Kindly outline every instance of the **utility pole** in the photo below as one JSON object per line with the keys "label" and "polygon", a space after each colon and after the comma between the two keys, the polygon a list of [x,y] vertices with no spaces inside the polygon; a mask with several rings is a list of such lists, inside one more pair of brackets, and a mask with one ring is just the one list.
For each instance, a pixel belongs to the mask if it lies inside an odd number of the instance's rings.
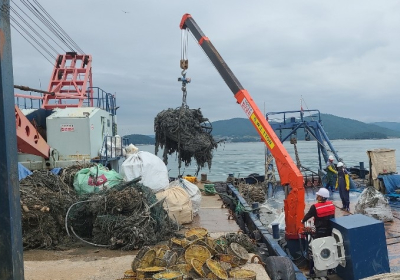
{"label": "utility pole", "polygon": [[11,42],[10,25],[10,0],[0,0],[1,5],[0,28],[0,279],[9,280],[24,280],[23,259],[22,234],[21,223],[21,213],[18,172],[17,151],[16,123],[15,119],[14,104],[13,76]]}

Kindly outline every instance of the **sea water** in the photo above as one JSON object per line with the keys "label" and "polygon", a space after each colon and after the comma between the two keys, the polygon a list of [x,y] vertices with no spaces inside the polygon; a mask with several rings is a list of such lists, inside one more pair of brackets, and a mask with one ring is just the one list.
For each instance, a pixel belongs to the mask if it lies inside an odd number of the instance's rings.
{"label": "sea water", "polygon": [[[214,150],[211,168],[206,167],[200,170],[198,177],[202,174],[207,174],[207,179],[211,181],[225,181],[230,174],[234,174],[235,177],[245,177],[252,173],[265,174],[265,146],[263,142],[248,142],[244,143],[222,143]],[[386,139],[382,140],[335,140],[331,141],[333,147],[336,151],[347,167],[358,166],[360,162],[364,162],[364,167],[369,170],[369,161],[367,151],[381,148],[396,149],[396,155],[397,171],[400,171],[400,155],[397,154],[400,150],[400,139]],[[319,168],[317,144],[315,141],[298,141],[297,145],[297,149],[301,165],[310,169],[316,172]],[[168,157],[168,162],[167,166],[170,177],[176,177],[179,175],[194,175],[197,167],[194,159],[189,167],[185,167],[183,163],[180,171],[178,168],[178,162],[177,155],[173,154]],[[284,146],[296,164],[296,160],[294,146],[287,141]],[[155,145],[140,145],[138,150],[155,153]],[[156,155],[162,159],[162,150]]]}

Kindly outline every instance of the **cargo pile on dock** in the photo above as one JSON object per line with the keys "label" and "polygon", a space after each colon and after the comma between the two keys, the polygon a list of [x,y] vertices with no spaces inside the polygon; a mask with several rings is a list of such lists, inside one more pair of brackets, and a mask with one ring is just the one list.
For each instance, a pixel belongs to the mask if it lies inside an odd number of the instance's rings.
{"label": "cargo pile on dock", "polygon": [[177,228],[176,224],[169,218],[167,213],[150,188],[133,181],[119,184],[111,189],[95,193],[78,196],[73,186],[74,176],[77,172],[87,166],[73,166],[62,170],[61,175],[56,175],[48,171],[36,171],[20,181],[20,193],[22,217],[23,244],[25,249],[45,248],[50,249],[68,247],[73,245],[77,239],[87,243],[113,249],[134,250],[146,245],[153,245],[160,241],[170,238]]}
{"label": "cargo pile on dock", "polygon": [[246,200],[249,204],[253,203],[254,202],[264,203],[266,200],[266,195],[262,185],[258,184],[254,185],[250,184],[246,184],[240,183],[238,187],[238,189],[241,194]]}
{"label": "cargo pile on dock", "polygon": [[71,204],[75,203],[78,199],[73,188],[71,189],[68,185],[63,182],[59,176],[47,171],[34,171],[31,175],[20,181],[20,196],[22,212],[23,245],[25,249],[42,248],[51,248],[63,244],[68,244],[70,240],[65,230],[65,214]]}
{"label": "cargo pile on dock", "polygon": [[83,241],[82,237],[89,239],[91,243],[112,249],[131,250],[140,248],[145,245],[153,245],[161,241],[168,239],[178,229],[176,225],[168,216],[162,205],[162,200],[158,201],[155,195],[151,189],[133,180],[133,181],[122,183],[106,191],[89,195],[86,199],[71,207],[68,217],[68,221],[74,234]]}
{"label": "cargo pile on dock", "polygon": [[171,238],[168,244],[159,245],[152,247],[144,246],[138,253],[134,259],[131,266],[132,269],[125,272],[123,279],[197,279],[201,278],[214,279],[226,279],[230,278],[241,279],[256,279],[256,273],[251,270],[240,268],[249,261],[250,257],[249,252],[254,251],[254,245],[250,239],[244,234],[230,233],[222,235],[217,238],[211,238],[205,228],[192,228],[186,232],[184,238]]}

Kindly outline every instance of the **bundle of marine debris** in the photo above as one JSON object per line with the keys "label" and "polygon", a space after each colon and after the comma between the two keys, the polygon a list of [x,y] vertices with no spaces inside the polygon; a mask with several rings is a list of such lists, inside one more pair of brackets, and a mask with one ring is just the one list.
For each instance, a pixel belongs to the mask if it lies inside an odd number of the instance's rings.
{"label": "bundle of marine debris", "polygon": [[163,160],[166,165],[168,162],[168,155],[178,152],[179,167],[180,169],[182,160],[186,166],[190,166],[193,157],[195,159],[197,166],[196,176],[199,170],[207,165],[211,168],[213,154],[212,153],[213,149],[217,148],[218,143],[211,134],[211,125],[208,121],[208,119],[203,117],[200,109],[190,109],[185,106],[175,109],[169,109],[161,111],[155,118],[154,122],[156,155],[160,146],[163,150]]}
{"label": "bundle of marine debris", "polygon": [[34,171],[31,175],[25,178],[20,181],[20,196],[22,212],[22,221],[23,245],[25,249],[42,248],[51,248],[59,245],[68,243],[70,241],[65,229],[65,215],[70,205],[77,201],[77,197],[73,188],[62,181],[60,176],[54,174],[48,171]]}
{"label": "bundle of marine debris", "polygon": [[74,235],[82,241],[95,245],[114,249],[131,250],[140,248],[145,245],[153,245],[172,236],[177,227],[175,223],[169,218],[167,213],[162,206],[162,201],[158,201],[155,195],[151,189],[139,183],[138,179],[128,182],[122,183],[110,189],[89,195],[83,200],[77,203],[70,208],[68,215],[68,227]]}
{"label": "bundle of marine debris", "polygon": [[363,214],[385,222],[393,221],[394,218],[388,200],[378,191],[373,187],[371,186],[364,189],[362,193],[361,193],[355,206],[355,213]]}
{"label": "bundle of marine debris", "polygon": [[242,267],[250,260],[249,252],[254,252],[255,246],[252,241],[247,235],[239,233],[230,233],[222,235],[217,238],[211,238],[205,228],[192,228],[186,232],[184,238],[171,238],[168,244],[159,245],[152,247],[144,246],[138,253],[134,259],[131,266],[132,269],[125,272],[123,279],[229,279],[256,279],[256,272]]}
{"label": "bundle of marine debris", "polygon": [[239,183],[238,187],[239,191],[249,204],[250,204],[254,202],[264,203],[266,200],[266,195],[262,185],[261,184],[257,184],[253,185],[254,184]]}
{"label": "bundle of marine debris", "polygon": [[76,239],[71,237],[75,236],[82,241],[102,245],[111,249],[120,248],[127,250],[138,248],[143,245],[154,244],[172,235],[176,225],[169,219],[167,214],[150,189],[134,181],[120,184],[107,191],[78,197],[73,187],[73,178],[78,171],[88,166],[79,165],[63,169],[60,175],[56,175],[48,171],[34,171],[31,175],[20,181],[20,194],[22,214],[23,245],[25,249],[44,248],[58,248],[72,245]]}

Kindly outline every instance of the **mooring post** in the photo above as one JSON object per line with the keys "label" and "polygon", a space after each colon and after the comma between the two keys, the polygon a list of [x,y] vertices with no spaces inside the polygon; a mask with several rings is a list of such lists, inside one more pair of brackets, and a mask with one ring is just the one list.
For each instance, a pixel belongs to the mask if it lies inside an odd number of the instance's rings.
{"label": "mooring post", "polygon": [[16,125],[14,107],[13,73],[10,28],[10,0],[1,0],[0,35],[0,214],[0,279],[9,280],[24,280],[21,216],[18,174],[17,148]]}

